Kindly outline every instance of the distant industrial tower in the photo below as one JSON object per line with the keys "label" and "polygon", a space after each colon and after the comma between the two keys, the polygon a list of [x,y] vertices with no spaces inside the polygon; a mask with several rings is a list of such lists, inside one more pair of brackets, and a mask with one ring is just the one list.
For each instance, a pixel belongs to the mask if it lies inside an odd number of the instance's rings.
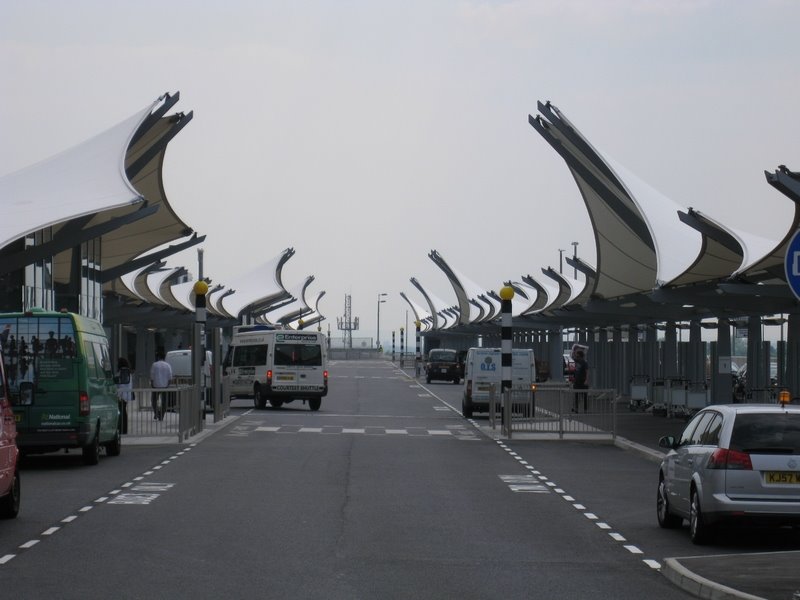
{"label": "distant industrial tower", "polygon": [[351,296],[346,294],[345,297],[345,313],[343,317],[337,317],[337,325],[339,330],[343,331],[343,340],[345,348],[352,349],[352,331],[359,329],[359,317],[351,318]]}

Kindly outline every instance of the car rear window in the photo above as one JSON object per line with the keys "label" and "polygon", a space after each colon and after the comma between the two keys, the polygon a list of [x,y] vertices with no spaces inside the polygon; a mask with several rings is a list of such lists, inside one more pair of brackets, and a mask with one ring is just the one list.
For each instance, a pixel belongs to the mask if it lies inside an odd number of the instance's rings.
{"label": "car rear window", "polygon": [[429,357],[430,361],[445,362],[456,362],[456,351],[431,351]]}
{"label": "car rear window", "polygon": [[769,414],[738,414],[735,420],[731,437],[730,449],[749,452],[800,454],[800,413],[771,413]]}

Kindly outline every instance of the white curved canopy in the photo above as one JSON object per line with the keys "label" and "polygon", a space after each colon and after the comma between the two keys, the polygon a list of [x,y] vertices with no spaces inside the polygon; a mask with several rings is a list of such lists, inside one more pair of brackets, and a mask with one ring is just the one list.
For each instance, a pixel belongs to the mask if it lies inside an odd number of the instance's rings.
{"label": "white curved canopy", "polygon": [[142,198],[129,182],[125,172],[125,158],[133,134],[159,101],[158,101],[104,132],[55,156],[0,178],[0,198],[10,218],[0,221],[0,248],[32,232],[70,219],[140,202]]}

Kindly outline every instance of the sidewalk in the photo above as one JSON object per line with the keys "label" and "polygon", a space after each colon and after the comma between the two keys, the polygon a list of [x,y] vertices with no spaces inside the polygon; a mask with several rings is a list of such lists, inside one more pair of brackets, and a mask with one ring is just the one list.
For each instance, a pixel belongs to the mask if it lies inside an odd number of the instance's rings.
{"label": "sidewalk", "polygon": [[123,434],[122,441],[123,446],[138,446],[145,445],[149,446],[194,444],[199,442],[239,419],[239,416],[234,416],[230,415],[215,423],[213,421],[212,415],[208,414],[205,420],[202,431],[182,442],[179,441],[176,433],[171,432],[165,432],[165,435],[143,435]]}

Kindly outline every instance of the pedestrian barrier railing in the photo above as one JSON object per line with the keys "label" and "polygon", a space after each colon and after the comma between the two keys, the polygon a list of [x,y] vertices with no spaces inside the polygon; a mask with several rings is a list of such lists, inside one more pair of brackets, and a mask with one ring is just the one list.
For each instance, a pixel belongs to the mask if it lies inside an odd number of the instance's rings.
{"label": "pedestrian barrier railing", "polygon": [[781,389],[777,387],[769,387],[767,388],[750,388],[746,390],[745,397],[743,402],[749,403],[772,404],[777,403],[778,395]]}
{"label": "pedestrian barrier railing", "polygon": [[142,437],[163,437],[176,436],[180,443],[202,430],[205,420],[205,414],[202,397],[198,396],[196,386],[174,386],[166,388],[156,388],[138,387],[130,390],[130,398],[125,404],[126,419],[123,415],[123,435]]}
{"label": "pedestrian barrier railing", "polygon": [[[574,389],[569,387],[543,386],[539,385],[535,391],[528,389],[509,389],[503,393],[501,431],[503,435],[512,438],[515,433],[541,434],[542,438],[556,438],[593,436],[615,438],[618,395],[616,389]],[[490,421],[493,416],[490,410]]]}

